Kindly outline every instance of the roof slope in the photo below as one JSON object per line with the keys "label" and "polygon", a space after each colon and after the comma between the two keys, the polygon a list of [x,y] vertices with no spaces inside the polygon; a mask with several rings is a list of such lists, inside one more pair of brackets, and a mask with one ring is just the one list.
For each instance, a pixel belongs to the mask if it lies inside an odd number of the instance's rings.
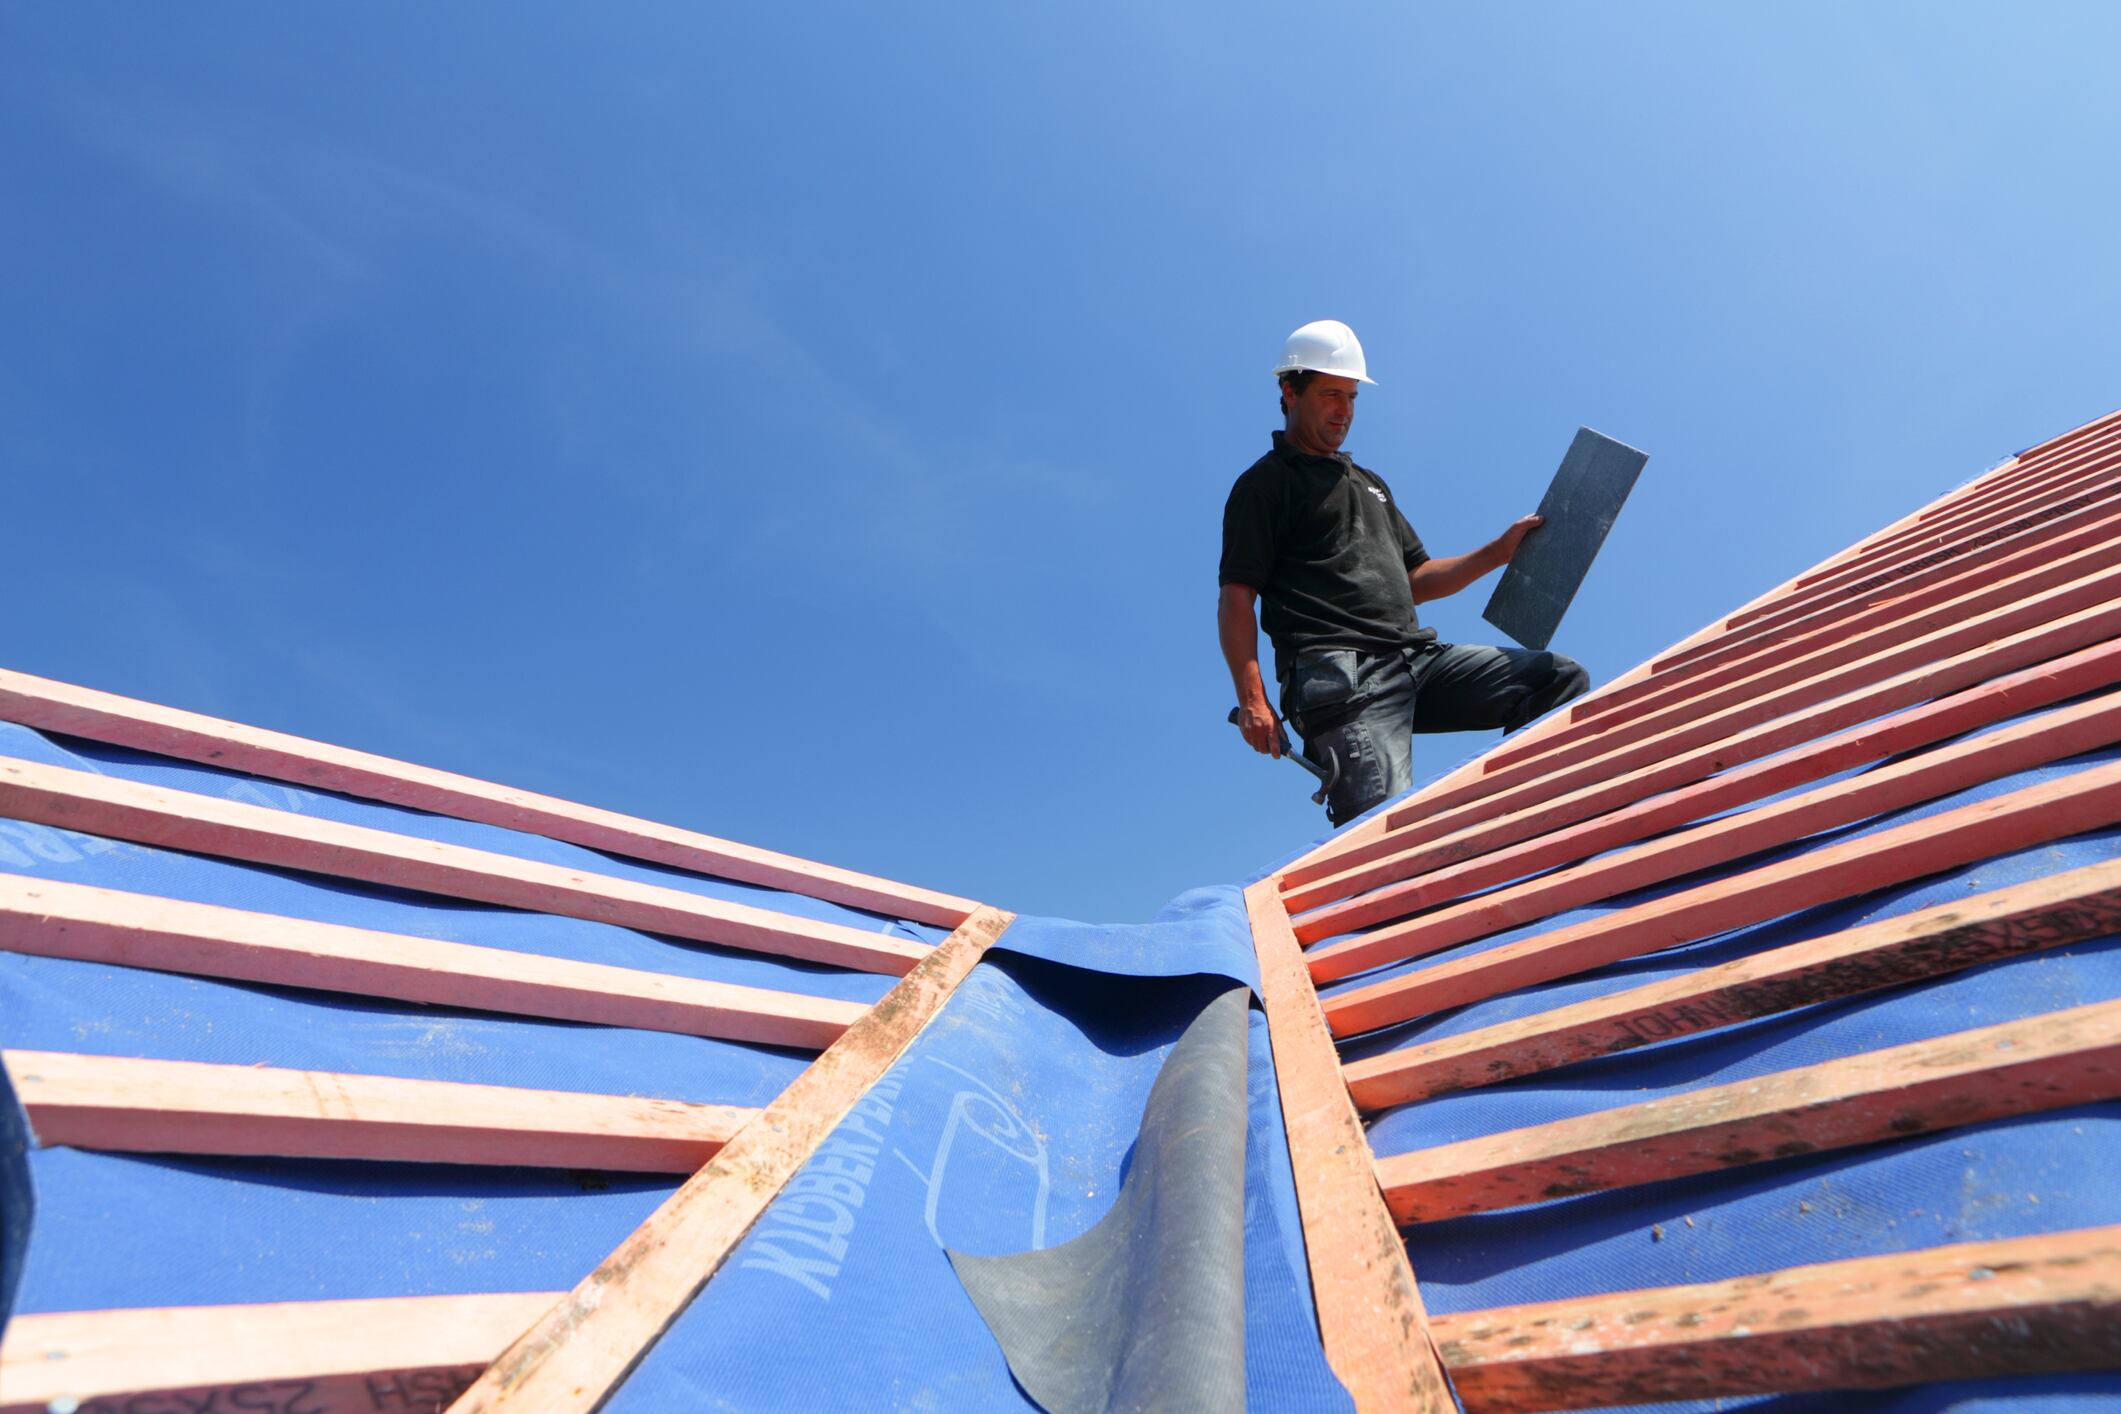
{"label": "roof slope", "polygon": [[[2121,1274],[2121,971],[2116,952],[2121,890],[2121,413],[2026,451],[1276,871],[1266,881],[1302,955],[1343,1078],[1363,1116],[1388,1222],[1400,1227],[1444,1366],[1473,1411],[1713,1400],[1746,1395],[2121,1366],[2114,1300]],[[2112,1400],[2121,1382],[2108,1372],[2020,1382],[1998,1397]],[[1425,1351],[1372,1336],[1372,1351],[1401,1376]],[[1950,1386],[1955,1408],[1985,1407],[1986,1385]],[[1311,1226],[1313,1259],[1340,1249]],[[1870,1261],[1802,1276],[1783,1269]]]}

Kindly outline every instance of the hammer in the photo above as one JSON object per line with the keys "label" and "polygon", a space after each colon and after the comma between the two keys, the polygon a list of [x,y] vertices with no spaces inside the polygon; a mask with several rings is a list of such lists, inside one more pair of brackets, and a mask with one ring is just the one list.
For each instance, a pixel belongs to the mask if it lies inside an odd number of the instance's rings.
{"label": "hammer", "polygon": [[[1277,719],[1276,730],[1283,756],[1293,761],[1320,781],[1319,789],[1311,796],[1314,803],[1322,803],[1340,775],[1340,764],[1329,747],[1323,747],[1329,765],[1322,767],[1293,750],[1283,723]],[[1232,708],[1227,719],[1233,726],[1239,722],[1240,709]]]}

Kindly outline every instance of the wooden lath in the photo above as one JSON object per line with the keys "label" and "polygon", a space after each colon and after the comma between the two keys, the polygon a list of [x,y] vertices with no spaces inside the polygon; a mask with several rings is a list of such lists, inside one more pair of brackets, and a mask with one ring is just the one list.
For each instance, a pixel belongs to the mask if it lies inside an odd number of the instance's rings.
{"label": "wooden lath", "polygon": [[505,1347],[557,1299],[558,1293],[528,1292],[350,1300],[128,1309],[12,1316],[0,1347],[0,1414],[46,1414],[70,1401],[85,1414],[107,1409],[209,1414],[239,1410],[350,1414],[439,1409],[463,1392]]}
{"label": "wooden lath", "polygon": [[1782,601],[1743,612],[1730,619],[1729,629],[1733,634],[1755,635],[1828,603],[1843,603],[1876,590],[1897,586],[1935,567],[1960,564],[1977,552],[2021,542],[2028,533],[2052,532],[2072,514],[2105,503],[2113,493],[2113,466],[2103,461],[2062,482],[2006,504],[1982,506],[1954,523],[1932,523],[1913,531],[1897,543],[1876,548],[1805,585]]}
{"label": "wooden lath", "polygon": [[[1851,576],[1906,562],[1911,554],[1922,554],[1993,531],[2016,513],[2050,507],[2100,480],[2119,437],[2109,436],[2052,459],[2026,458],[2007,465],[1860,541],[1850,549],[1795,577],[1775,592],[1746,604],[1718,622],[1717,633],[1741,629],[1812,595],[1822,585],[1846,583]],[[1659,671],[1700,646],[1699,640],[1671,649],[1653,659],[1650,666]]]}
{"label": "wooden lath", "polygon": [[[1729,637],[1734,620],[1785,602],[1806,584],[1864,558],[1877,554],[1882,546],[1937,515],[1955,511],[1992,494],[2029,470],[2038,470],[2050,464],[2050,458],[2068,453],[2067,444],[2082,440],[2077,432],[2002,462],[1953,491],[1827,557],[1823,562],[1754,597],[1722,619],[1716,620],[1575,702],[1558,720],[1567,720],[1576,713],[1593,708],[1598,699],[1656,676],[1675,661]],[[2121,412],[2078,430],[2086,434],[2111,426],[2121,426]],[[1525,737],[1545,731],[1557,718],[1533,725]]]}
{"label": "wooden lath", "polygon": [[1773,753],[1867,720],[1879,714],[1990,680],[2002,673],[2110,640],[2121,630],[2121,570],[2102,576],[2107,597],[2080,585],[2068,597],[2083,600],[2074,610],[2059,606],[2047,595],[2035,606],[2009,606],[1892,652],[1891,672],[1834,672],[1699,720],[1676,723],[1671,729],[1590,758],[1544,769],[1535,761],[1487,784],[1458,773],[1439,783],[1438,800],[1424,793],[1380,816],[1391,832],[1372,835],[1346,850],[1311,856],[1281,876],[1292,885],[1520,812],[1534,827],[1549,819],[1564,823]]}
{"label": "wooden lath", "polygon": [[577,1414],[600,1405],[719,1267],[784,1185],[923,1029],[1014,916],[982,906],[921,962],[610,1255],[505,1351],[451,1409],[458,1414],[498,1411]]}
{"label": "wooden lath", "polygon": [[2096,550],[2121,538],[2121,494],[2115,494],[2079,514],[2065,533],[2052,536],[2031,530],[2019,539],[1968,555],[1965,560],[1943,564],[1891,587],[1891,591],[1853,609],[1846,602],[1822,607],[1775,632],[1736,639],[1673,670],[1590,700],[1596,704],[1572,716],[1572,723],[1615,720],[1618,707],[1640,714],[1682,693],[1704,691],[1801,655],[1828,633],[1859,632],[1875,626],[1906,621],[1975,590],[2084,550]]}
{"label": "wooden lath", "polygon": [[0,874],[0,950],[504,1014],[672,1032],[821,1051],[868,1009],[861,1003],[272,915],[13,874]]}
{"label": "wooden lath", "polygon": [[1379,1158],[1376,1171],[1395,1221],[1410,1225],[1858,1145],[1876,1143],[2012,1116],[2121,1097],[2121,1001],[2052,1012],[1543,1124]]}
{"label": "wooden lath", "polygon": [[[2111,437],[2065,462],[2004,490],[1999,489],[1871,543],[1858,556],[1800,578],[1790,599],[1793,603],[1816,599],[1825,591],[1846,591],[1864,576],[1924,564],[1931,555],[1956,553],[1967,544],[1983,544],[2086,503],[2082,498],[2110,480],[2113,459],[2121,437]],[[1784,606],[1744,609],[1728,621],[1732,628],[1746,627]]]}
{"label": "wooden lath", "polygon": [[1334,994],[1323,1003],[1335,1035],[1346,1036],[1601,967],[1611,963],[1966,865],[1998,854],[2049,842],[2121,821],[2121,761],[1808,852],[1763,869],[1740,873],[1587,921],[1417,970],[1407,975]]}
{"label": "wooden lath", "polygon": [[1972,566],[1997,563],[2034,538],[2067,534],[2104,515],[2114,493],[2116,457],[2121,452],[2121,437],[2113,449],[2065,483],[2042,489],[2005,506],[1992,501],[1952,522],[1924,522],[1799,579],[1782,592],[1742,608],[1710,633],[1657,657],[1650,665],[1652,675],[1667,674],[1815,617],[1818,613],[1880,590],[1897,597],[1918,585],[1945,580]]}
{"label": "wooden lath", "polygon": [[[1301,886],[1309,900],[1325,902],[1326,890],[1310,893],[1312,881],[1333,880],[1332,897],[1345,897],[1366,888],[1461,861],[1711,778],[1735,766],[1773,756],[1934,698],[1978,690],[2021,670],[2037,677],[2053,659],[2058,673],[2075,652],[2099,652],[2121,629],[2121,606],[2103,605],[1910,670],[1891,680],[1676,754],[1656,757],[1607,777],[1572,770],[1559,782],[1536,781],[1518,790],[1413,820],[1388,834],[1375,835],[1342,852],[1314,855],[1280,875],[1292,898]],[[1378,876],[1354,874],[1378,860]],[[1360,879],[1356,887],[1339,887],[1352,876]]]}
{"label": "wooden lath", "polygon": [[1742,627],[1789,606],[1805,587],[1858,562],[1875,560],[1887,544],[1912,531],[1936,514],[1961,508],[1988,495],[2005,479],[2040,461],[2047,453],[2035,450],[2006,462],[1958,490],[1886,527],[1779,586],[1760,595],[1725,618],[1707,626],[1572,705],[1563,714],[1536,725],[1525,737],[1560,729],[1560,723],[1599,713],[1608,699],[1622,700],[1697,656],[1719,654],[1752,635]]}
{"label": "wooden lath", "polygon": [[1985,482],[1997,485],[2008,485],[2012,479],[2031,474],[2063,458],[2074,455],[2085,445],[2121,429],[2121,409],[2093,419],[2079,426],[2026,449],[1990,471],[1962,491],[1970,490]]}
{"label": "wooden lath", "polygon": [[145,1153],[345,1159],[691,1174],[758,1114],[755,1108],[637,1097],[231,1064],[129,1058],[31,1050],[5,1050],[0,1057],[39,1145]]}
{"label": "wooden lath", "polygon": [[[2121,443],[2121,423],[2110,421],[2070,445],[2028,455],[2016,461],[1982,489],[1978,499],[1993,503],[2007,499],[2016,500],[2075,474],[2088,464],[2110,456]],[[1956,505],[1944,505],[1920,518],[1926,523],[1937,523],[1962,508]]]}
{"label": "wooden lath", "polygon": [[2115,413],[2009,458],[1894,523],[1865,537],[1847,550],[1790,581],[1793,588],[1811,583],[1850,561],[1876,551],[1910,531],[1965,512],[1981,504],[1990,503],[2079,466],[2087,456],[2097,455],[2121,430],[2121,413]]}
{"label": "wooden lath", "polygon": [[[1407,920],[1316,949],[1307,958],[1314,979],[1325,981],[1429,953],[1673,879],[2121,741],[2121,694],[2110,693],[1896,761],[1861,774],[1695,825],[1435,909]],[[1307,930],[1299,919],[1299,936],[1324,937],[1344,931],[1349,917],[1366,923],[1407,913],[1403,898],[1387,897],[1379,907],[1366,907],[1371,895],[1320,915]],[[1423,903],[1455,898],[1465,890],[1446,887]]]}
{"label": "wooden lath", "polygon": [[1477,843],[1458,836],[1291,890],[1284,901],[1297,916],[1298,936],[1312,941],[1408,913],[1500,883],[1573,863],[1849,770],[1904,753],[2121,681],[2121,643],[2108,642],[1986,683],[1918,708],[1887,716],[1750,765],[1744,765],[1574,823],[1552,824],[1541,834],[1536,821],[1522,822],[1523,840],[1505,842],[1492,827]]}
{"label": "wooden lath", "polygon": [[0,756],[0,815],[60,828],[487,903],[570,916],[848,968],[902,976],[930,950],[923,942],[714,899],[689,892],[197,794]]}
{"label": "wooden lath", "polygon": [[1944,1247],[1798,1267],[1730,1280],[1468,1312],[1436,1319],[1434,1330],[1468,1414],[1502,1414],[1803,1391],[1873,1389],[1991,1376],[2110,1369],[2121,1365],[2121,1228],[2110,1227]]}
{"label": "wooden lath", "polygon": [[1806,1006],[1921,980],[2121,931],[2121,861],[2109,861],[1937,907],[1765,951],[1729,963],[1348,1063],[1343,1072],[1358,1107],[1370,1111],[1527,1075]]}
{"label": "wooden lath", "polygon": [[1633,744],[1653,739],[1670,750],[1711,740],[1890,678],[1910,668],[1980,647],[1992,639],[2121,598],[2121,557],[2111,545],[2101,545],[1962,596],[1923,615],[1824,643],[1799,657],[1643,713],[1605,722],[1594,735],[1565,730],[1492,765],[1483,777],[1486,789],[1460,793],[1467,800],[1586,761],[1610,762]]}
{"label": "wooden lath", "polygon": [[[1964,617],[2000,598],[2022,599],[2114,563],[2113,542],[2121,497],[2109,483],[2099,501],[2062,535],[2028,532],[1986,552],[1970,549],[1922,573],[1868,592],[1858,589],[1829,596],[1826,603],[1773,628],[1735,636],[1680,666],[1611,693],[1595,707],[1572,713],[1568,725],[1542,739],[1550,748],[1593,731],[1611,731],[1620,721],[1654,717],[1676,706],[1704,701],[1713,690],[1760,679],[1764,673],[1801,674],[1857,658],[1915,637],[1939,618]],[[1539,754],[1528,745],[1512,747],[1493,756],[1490,770]]]}
{"label": "wooden lath", "polygon": [[0,720],[279,780],[537,834],[629,857],[821,899],[906,920],[954,929],[977,906],[973,901],[611,812],[421,766],[15,672],[0,670]]}
{"label": "wooden lath", "polygon": [[1340,1066],[1272,879],[1250,887],[1244,895],[1261,973],[1261,985],[1321,1337],[1328,1364],[1362,1409],[1450,1414],[1454,1407],[1408,1258],[1380,1196],[1368,1142],[1339,1075]]}
{"label": "wooden lath", "polygon": [[[1658,658],[1292,863],[1248,895],[1263,963],[1281,939],[1319,942],[1270,1013],[1297,1171],[1358,1152],[1345,1126],[1303,1147],[1297,1117],[1339,1114],[1330,1085],[1289,1086],[1281,1030],[1324,1021],[1334,1037],[1355,1036],[2121,822],[2121,761],[2056,769],[2121,735],[2121,412],[2016,457],[1685,640]],[[1797,1390],[1868,1388],[1927,1379],[2121,1364],[2112,1326],[2121,1266],[2114,1233],[2092,1231],[1762,1274],[1739,1281],[1425,1320],[1469,1410],[1522,1410]],[[1304,1213],[1314,1278],[1393,1271],[1365,1226],[1379,1202],[1407,1225],[2121,1097],[2121,1002],[2055,1012],[1380,1159],[1361,1144],[1372,1187],[1341,1178],[1337,1215]],[[1376,1111],[1911,982],[1947,986],[1953,974],[2112,934],[2121,923],[2121,863],[2109,861],[1363,1058],[1340,1067],[1349,1102]],[[1674,893],[1318,996],[1319,984],[1504,934],[1551,916],[1720,868]],[[1748,866],[1747,858],[2044,766],[2048,772],[2010,791]],[[1786,1287],[1819,1304],[1763,1325],[1747,1294]],[[1988,1258],[2043,1268],[2039,1282],[1982,1291]],[[1911,1270],[1934,1276],[1879,1297],[1865,1284]],[[1321,1291],[1321,1329],[1363,1330],[1359,1312],[1329,1319]],[[1995,1335],[2031,1331],[2040,1351],[2007,1350]],[[1404,1346],[1380,1365],[1403,1375],[1420,1363]],[[1821,1282],[1865,1292],[1835,1307]],[[1921,1358],[1936,1341],[1953,1346],[1949,1361]]]}
{"label": "wooden lath", "polygon": [[[1961,510],[1994,494],[2014,477],[2050,468],[2056,455],[2081,454],[2080,444],[2088,437],[2114,432],[2121,441],[2121,414],[2117,412],[2043,448],[2036,448],[2002,463],[1953,492],[1887,526],[1734,610],[1729,616],[1713,622],[1544,721],[1519,734],[1517,744],[1533,742],[1561,729],[1567,722],[1605,710],[1608,700],[1626,696],[1698,652],[1720,652],[1738,636],[1733,625],[1754,620],[1787,604],[1807,586],[1858,561],[1875,559],[1884,547],[1940,514]],[[1333,851],[1351,839],[1366,839],[1376,825],[1370,821],[1371,830],[1360,826],[1314,851],[1314,855]],[[1477,775],[1483,767],[1477,760],[1437,784],[1444,785]]]}

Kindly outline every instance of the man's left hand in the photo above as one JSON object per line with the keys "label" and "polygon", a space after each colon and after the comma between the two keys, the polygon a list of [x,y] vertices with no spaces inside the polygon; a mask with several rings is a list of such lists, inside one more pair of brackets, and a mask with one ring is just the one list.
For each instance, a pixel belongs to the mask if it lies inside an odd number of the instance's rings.
{"label": "man's left hand", "polygon": [[1535,513],[1520,517],[1494,542],[1500,552],[1502,561],[1506,562],[1513,556],[1523,540],[1530,532],[1543,524],[1543,517]]}

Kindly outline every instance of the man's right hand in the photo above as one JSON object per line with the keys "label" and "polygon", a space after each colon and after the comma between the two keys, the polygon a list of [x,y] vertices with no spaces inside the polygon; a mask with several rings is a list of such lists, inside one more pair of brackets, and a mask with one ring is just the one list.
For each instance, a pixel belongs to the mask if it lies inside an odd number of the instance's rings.
{"label": "man's right hand", "polygon": [[1278,758],[1283,754],[1278,719],[1264,701],[1240,705],[1237,723],[1246,741],[1255,751]]}

